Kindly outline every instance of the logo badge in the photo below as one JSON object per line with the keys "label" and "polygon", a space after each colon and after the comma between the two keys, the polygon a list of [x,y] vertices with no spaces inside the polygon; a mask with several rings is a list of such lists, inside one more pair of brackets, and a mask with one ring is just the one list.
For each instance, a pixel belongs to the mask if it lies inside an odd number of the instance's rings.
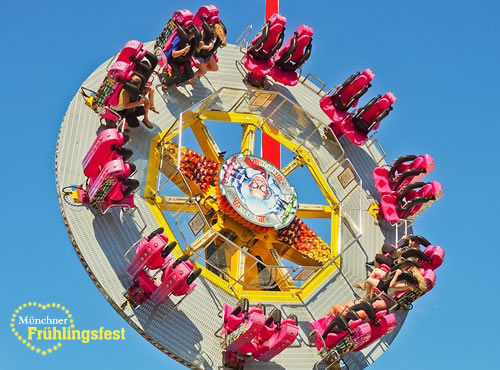
{"label": "logo badge", "polygon": [[229,157],[223,164],[219,173],[219,185],[221,193],[227,200],[235,211],[246,220],[256,225],[281,229],[289,225],[295,217],[298,209],[298,200],[295,188],[291,186],[285,176],[271,163],[258,157],[249,156],[239,153]]}

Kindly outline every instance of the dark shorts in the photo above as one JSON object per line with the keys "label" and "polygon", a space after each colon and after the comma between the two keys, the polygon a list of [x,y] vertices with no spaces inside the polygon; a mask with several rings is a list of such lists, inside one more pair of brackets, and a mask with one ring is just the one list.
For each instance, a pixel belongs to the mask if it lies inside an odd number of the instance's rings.
{"label": "dark shorts", "polygon": [[207,58],[197,57],[195,55],[195,58],[199,65],[200,64],[208,64],[211,58],[211,56]]}
{"label": "dark shorts", "polygon": [[379,281],[377,285],[377,289],[381,290],[379,291],[387,292],[387,290],[389,287],[390,283],[390,279],[385,280],[383,279]]}
{"label": "dark shorts", "polygon": [[165,78],[162,82],[168,86],[175,84],[179,84],[189,80],[194,77],[194,73],[192,69],[190,59],[184,60],[180,57],[178,58],[169,58],[168,63],[172,70],[172,76]]}
{"label": "dark shorts", "polygon": [[118,112],[122,118],[123,116],[127,122],[129,127],[134,128],[139,127],[140,123],[138,119],[139,116],[143,116],[145,112],[144,106],[139,106],[134,108],[121,111]]}

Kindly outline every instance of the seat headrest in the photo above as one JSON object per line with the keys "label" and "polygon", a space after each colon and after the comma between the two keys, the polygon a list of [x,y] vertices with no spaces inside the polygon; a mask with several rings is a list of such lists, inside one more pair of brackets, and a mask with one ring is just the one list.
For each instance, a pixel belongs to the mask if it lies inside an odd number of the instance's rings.
{"label": "seat headrest", "polygon": [[301,24],[296,30],[295,32],[298,34],[298,37],[303,37],[307,36],[308,37],[312,37],[314,33],[313,29],[307,25]]}
{"label": "seat headrest", "polygon": [[287,18],[278,13],[274,13],[268,20],[268,21],[271,26],[276,24],[280,24],[283,26],[285,26],[287,22]]}
{"label": "seat headrest", "polygon": [[420,268],[421,266],[416,262],[409,260],[404,260],[404,261],[392,267],[390,271],[392,272],[396,270],[401,269],[407,268],[415,266],[415,267]]}
{"label": "seat headrest", "polygon": [[407,250],[402,254],[402,257],[406,259],[409,258],[415,257],[421,260],[426,260],[427,258],[427,256],[419,249],[411,248]]}
{"label": "seat headrest", "polygon": [[183,27],[193,24],[193,16],[192,12],[186,9],[181,9],[183,10],[178,10],[173,13],[172,18],[178,24]]}

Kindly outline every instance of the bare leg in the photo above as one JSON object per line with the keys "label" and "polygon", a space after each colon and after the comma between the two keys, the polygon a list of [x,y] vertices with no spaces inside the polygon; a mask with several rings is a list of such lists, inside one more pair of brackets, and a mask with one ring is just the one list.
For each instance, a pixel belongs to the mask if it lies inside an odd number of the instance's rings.
{"label": "bare leg", "polygon": [[365,297],[369,298],[371,296],[372,290],[372,289],[376,288],[380,280],[379,280],[375,278],[371,277],[367,279],[365,283]]}
{"label": "bare leg", "polygon": [[370,278],[375,278],[377,276],[381,277],[385,276],[386,272],[383,270],[379,268],[375,268],[370,275]]}
{"label": "bare leg", "polygon": [[201,64],[198,66],[198,70],[195,72],[195,76],[199,78],[199,79],[204,76],[207,72],[207,64]]}
{"label": "bare leg", "polygon": [[155,113],[159,114],[159,112],[157,108],[155,107],[154,100],[154,96],[155,92],[153,87],[151,86],[149,89],[148,96],[150,104],[149,110],[153,111]]}
{"label": "bare leg", "polygon": [[149,117],[150,102],[149,102],[148,98],[144,97],[144,116],[143,123],[150,129],[154,128],[153,127],[153,124],[150,122]]}
{"label": "bare leg", "polygon": [[163,92],[166,92],[168,87],[167,82],[169,82],[170,78],[165,68],[162,73],[160,75],[161,88]]}
{"label": "bare leg", "polygon": [[208,71],[212,71],[214,72],[218,71],[218,66],[214,56],[211,56],[211,57],[208,63],[207,67]]}

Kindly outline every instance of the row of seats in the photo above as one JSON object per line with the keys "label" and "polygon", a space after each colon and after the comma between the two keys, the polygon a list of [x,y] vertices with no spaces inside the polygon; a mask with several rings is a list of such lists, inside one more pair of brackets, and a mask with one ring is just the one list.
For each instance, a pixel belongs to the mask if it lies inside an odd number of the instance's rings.
{"label": "row of seats", "polygon": [[266,76],[270,76],[276,81],[289,86],[294,86],[298,83],[299,75],[297,72],[307,60],[311,54],[312,44],[313,29],[306,25],[300,25],[281,49],[284,40],[285,26],[287,21],[285,17],[276,13],[271,16],[255,38],[250,43],[244,56],[243,63],[248,72],[247,80],[253,85],[257,87],[262,87],[265,80]]}
{"label": "row of seats", "polygon": [[326,94],[320,101],[320,106],[325,113],[331,120],[330,126],[332,130],[337,137],[344,135],[354,144],[359,146],[366,142],[369,133],[374,130],[377,130],[382,120],[387,117],[392,108],[393,103],[396,101],[396,97],[390,92],[373,98],[364,106],[358,109],[350,109],[357,106],[359,100],[368,90],[375,75],[370,69],[366,69],[362,73],[358,72],[350,76],[345,82],[338,86],[332,94]]}
{"label": "row of seats", "polygon": [[[400,294],[396,295],[396,309],[407,306],[412,301],[408,301],[413,297],[415,299],[429,291],[434,287],[436,280],[435,270],[443,264],[445,253],[442,247],[433,245],[425,238],[421,236],[412,236],[403,238],[403,243],[397,246],[384,244],[380,253],[376,255],[375,260],[380,264],[382,269],[390,274],[398,269],[404,269],[414,266],[418,267],[418,270],[426,282],[426,291],[419,292],[416,295],[414,291],[409,290]],[[407,276],[403,272],[398,280],[405,280],[410,281]]]}
{"label": "row of seats", "polygon": [[[179,37],[181,45],[186,45],[189,41],[189,35],[193,34],[195,39],[194,44],[183,58],[191,58],[191,67],[198,67],[198,62],[194,55],[201,41],[203,41],[208,45],[214,38],[214,33],[212,27],[217,23],[222,23],[219,18],[219,11],[217,7],[212,5],[201,6],[195,15],[188,9],[176,10],[156,41],[154,47],[155,53],[164,72],[169,75],[173,74],[172,68],[169,64],[166,56],[172,48],[172,44],[175,38]],[[198,52],[205,58],[210,58],[216,52],[215,48],[211,50]],[[178,84],[186,81],[181,80],[177,80]]]}
{"label": "row of seats", "polygon": [[[410,289],[397,293],[394,297],[390,297],[386,292],[375,290],[377,294],[369,301],[379,308],[399,310],[397,309],[409,309],[414,301],[431,290],[432,290],[436,282],[436,275],[435,270],[443,264],[445,253],[442,247],[432,245],[428,240],[421,236],[411,236],[411,239],[406,239],[403,244],[397,247],[393,245],[391,250],[386,250],[385,257],[390,261],[392,261],[391,266],[383,265],[380,267],[385,268],[389,275],[399,269],[404,270],[412,266],[416,266],[424,279],[426,284],[426,291],[421,291],[418,289]],[[415,278],[403,272],[398,279],[410,281]],[[397,263],[399,259],[396,251],[401,248],[402,250],[401,258],[403,262]]]}
{"label": "row of seats", "polygon": [[[127,305],[137,307],[149,300],[156,305],[163,303],[172,295],[186,297],[196,286],[195,281],[200,275],[202,270],[195,267],[186,254],[177,259],[169,256],[176,246],[176,242],[169,243],[169,239],[160,228],[140,240],[129,248],[125,256],[129,264],[125,271],[132,282],[124,293],[126,300],[122,306],[122,310]],[[100,209],[104,214],[110,207],[135,208],[134,193],[139,187],[139,181],[132,178],[137,168],[130,161],[134,153],[124,145],[129,141],[128,135],[114,128],[108,128],[99,133],[84,158],[82,164],[84,174],[87,178],[86,185],[80,185],[74,193],[74,198],[81,203]],[[95,92],[82,86],[82,92],[88,105],[105,120],[118,121],[123,118],[113,107],[122,106],[120,95],[125,89],[128,93],[131,102],[135,102],[149,90],[150,79],[158,63],[156,55],[144,49],[143,43],[131,39],[115,56],[104,80]],[[201,7],[195,18],[187,11],[176,12],[174,16],[189,18],[192,24],[208,33],[211,23],[218,20],[218,10],[213,6]],[[140,84],[133,84],[137,79],[132,80],[134,76],[140,78]],[[134,257],[129,261],[127,256],[132,253]],[[187,22],[179,18],[179,24]],[[173,40],[165,37],[166,43]],[[183,32],[181,27],[175,31]]]}
{"label": "row of seats", "polygon": [[433,181],[431,182],[417,182],[406,186],[398,192],[394,192],[382,196],[380,204],[380,211],[385,220],[391,223],[396,223],[402,220],[406,220],[410,217],[416,217],[419,211],[421,211],[424,204],[429,206],[442,197],[443,193],[442,187],[439,181]]}
{"label": "row of seats", "polygon": [[[136,40],[129,40],[120,51],[116,57],[115,61],[108,70],[105,78],[96,92],[82,86],[81,92],[86,100],[86,104],[94,110],[103,119],[115,122],[123,118],[111,107],[118,106],[120,94],[124,88],[129,92],[132,101],[138,100],[141,95],[144,95],[144,90],[158,62],[154,54],[144,49],[144,44]],[[141,79],[141,86],[138,87],[130,82],[131,78],[135,75]]]}
{"label": "row of seats", "polygon": [[378,167],[373,170],[373,178],[376,189],[381,195],[385,195],[394,191],[398,191],[410,184],[421,180],[428,174],[434,170],[434,160],[432,156],[428,154],[418,156],[414,155],[404,155],[395,160],[389,168],[383,167]]}
{"label": "row of seats", "polygon": [[[201,274],[201,269],[194,269],[193,265],[185,255],[175,260],[169,256],[176,246],[176,242],[168,243],[168,239],[161,228],[135,243],[127,252],[127,256],[134,248],[135,256],[125,271],[133,281],[124,294],[126,300],[122,308],[129,304],[133,307],[137,307],[150,299],[153,304],[160,304],[167,300],[170,295],[179,296],[184,296],[191,292],[196,286],[194,280]],[[128,162],[133,157],[133,152],[124,146],[129,139],[127,135],[113,128],[104,130],[99,134],[84,158],[82,163],[84,175],[88,177],[87,189],[81,186],[78,190],[81,202],[99,208],[105,212],[112,206],[124,208],[135,208],[134,199],[134,192],[139,186],[139,181],[131,178],[135,171],[135,165]],[[155,274],[162,272],[158,284]]]}
{"label": "row of seats", "polygon": [[425,203],[428,207],[443,195],[443,189],[439,181],[425,182],[420,182],[426,175],[434,170],[434,161],[432,155],[426,154],[421,156],[411,155],[405,155],[395,160],[393,164],[388,168],[384,167],[378,167],[374,169],[372,175],[376,189],[382,196],[380,204],[380,213],[388,222],[395,223],[416,215],[422,208]]}
{"label": "row of seats", "polygon": [[[390,313],[386,310],[376,312],[369,303],[364,302],[351,308],[344,316],[339,314],[324,317],[311,323],[310,322],[315,338],[315,343],[318,351],[331,351],[329,355],[331,361],[337,361],[344,354],[351,351],[359,351],[395,329],[397,323],[394,313]],[[364,322],[357,313],[360,310],[364,310],[369,318],[368,322]]]}
{"label": "row of seats", "polygon": [[[155,50],[161,51],[156,55],[145,49],[143,43],[135,40],[128,41],[115,58],[114,62],[108,70],[106,76],[96,92],[84,87],[80,90],[86,100],[86,104],[99,114],[102,119],[114,122],[119,121],[123,118],[113,107],[118,106],[122,89],[126,89],[129,93],[132,102],[138,100],[140,96],[146,95],[145,88],[158,63],[166,72],[172,72],[162,51],[167,51],[174,38],[178,35],[185,41],[189,37],[185,29],[196,30],[197,45],[201,39],[201,28],[207,37],[213,36],[209,26],[218,20],[218,9],[213,6],[201,7],[195,17],[189,10],[177,10],[155,43]],[[141,79],[141,86],[137,87],[129,81],[135,75]],[[194,54],[195,47],[189,52]]]}
{"label": "row of seats", "polygon": [[416,262],[425,270],[429,269],[434,270],[441,266],[444,260],[445,253],[442,247],[433,245],[428,240],[421,236],[412,236],[413,243],[418,243],[418,248],[407,248],[409,241],[407,240],[397,247],[393,245],[387,247],[390,247],[380,254],[387,258],[381,262],[391,261],[386,263],[391,267],[392,267],[397,259],[397,248],[405,248],[402,254],[402,260],[412,260]]}
{"label": "row of seats", "polygon": [[[434,246],[426,239],[420,236],[412,236],[398,247],[402,249],[402,260],[399,264],[393,265],[399,259],[396,246],[384,246],[385,257],[389,260],[391,266],[381,265],[380,269],[386,271],[389,281],[396,270],[414,266],[420,266],[419,270],[426,283],[426,291],[421,291],[414,289],[398,292],[394,296],[390,296],[387,292],[376,289],[374,297],[362,299],[356,303],[352,300],[343,305],[334,305],[328,315],[311,323],[312,335],[314,334],[316,347],[326,362],[330,363],[339,361],[344,354],[351,351],[360,351],[378,339],[394,330],[397,324],[395,315],[392,311],[402,309],[410,309],[413,302],[424,294],[433,289],[436,281],[435,271],[442,263],[444,259],[444,250],[439,246]],[[403,271],[397,280],[409,280],[414,279],[413,275]]]}
{"label": "row of seats", "polygon": [[194,17],[191,11],[186,9],[175,11],[171,18],[160,35],[157,39],[154,46],[156,55],[163,70],[168,73],[172,73],[172,69],[169,65],[166,56],[171,48],[173,40],[177,37],[179,37],[183,45],[188,43],[190,33],[195,33],[195,47],[192,47],[189,53],[188,57],[192,57],[202,38],[201,32],[194,22]]}
{"label": "row of seats", "polygon": [[223,309],[223,323],[220,333],[223,338],[222,346],[226,352],[225,357],[226,363],[232,362],[237,358],[236,354],[243,355],[250,355],[257,360],[265,362],[269,361],[291,345],[295,340],[298,334],[297,317],[293,315],[283,319],[280,309],[275,308],[267,315],[265,306],[260,304],[255,307],[250,307],[248,300],[245,298],[238,302],[237,306],[231,306],[224,304]]}
{"label": "row of seats", "polygon": [[110,207],[117,206],[129,208],[134,208],[134,191],[140,186],[139,182],[131,177],[135,172],[135,165],[129,162],[133,155],[132,151],[124,146],[129,139],[127,135],[117,131],[116,129],[106,129],[99,134],[84,158],[82,163],[83,171],[87,179],[87,187],[80,186],[77,191],[79,202],[98,207],[105,213]]}
{"label": "row of seats", "polygon": [[[130,248],[126,255],[130,254],[131,249],[135,249],[135,257],[130,263],[126,270],[127,274],[133,281],[124,294],[126,301],[122,307],[128,303],[133,307],[137,307],[150,299],[153,304],[160,304],[167,300],[170,295],[179,296],[184,296],[190,293],[197,286],[194,282],[201,273],[201,269],[195,269],[192,262],[188,260],[188,256],[184,255],[176,260],[168,256],[174,249],[176,245],[175,241],[168,243],[168,238],[163,232],[163,228],[159,228],[152,233],[135,244]],[[162,274],[158,283],[155,278],[155,274],[151,275],[152,270]]]}

